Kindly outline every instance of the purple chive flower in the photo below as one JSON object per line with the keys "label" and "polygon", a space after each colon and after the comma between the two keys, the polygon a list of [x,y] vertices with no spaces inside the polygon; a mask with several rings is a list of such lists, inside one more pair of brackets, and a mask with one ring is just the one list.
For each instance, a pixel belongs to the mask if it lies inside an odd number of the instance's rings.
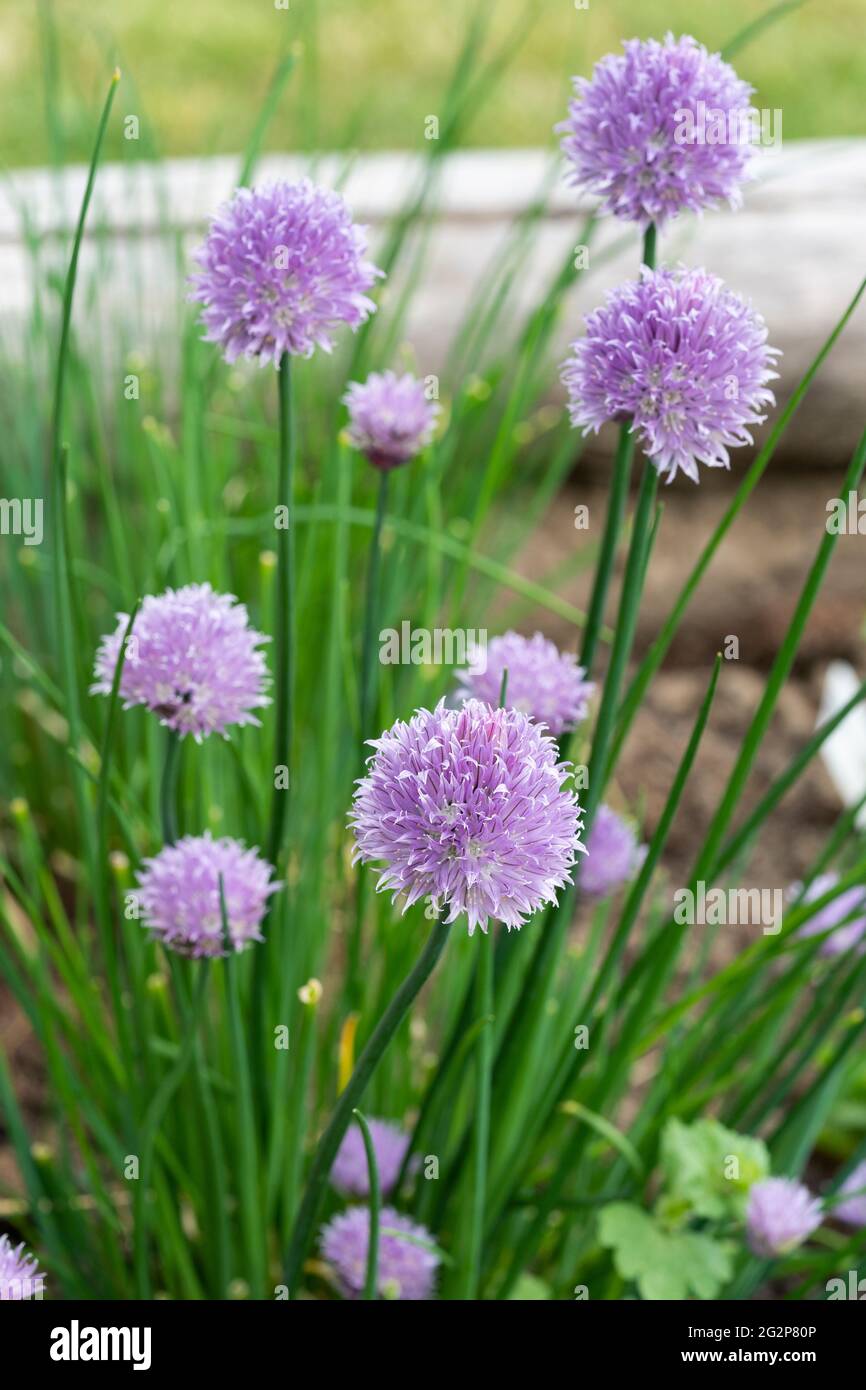
{"label": "purple chive flower", "polygon": [[222,875],[229,935],[236,953],[253,941],[262,941],[260,927],[270,896],[282,885],[271,880],[272,869],[256,850],[228,837],[215,841],[207,831],[203,836],[186,836],[144,861],[144,870],[137,875],[137,897],[145,924],[165,946],[192,958],[224,955],[219,879]]}
{"label": "purple chive flower", "polygon": [[855,1167],[841,1185],[838,1193],[846,1195],[846,1200],[834,1204],[831,1209],[831,1214],[837,1219],[852,1227],[866,1227],[866,1159]]}
{"label": "purple chive flower", "polygon": [[571,422],[585,433],[598,430],[607,421],[628,422],[660,473],[671,481],[679,468],[697,483],[699,462],[711,467],[730,467],[728,448],[753,442],[748,427],[766,419],[761,407],[775,403],[767,383],[777,375],[772,369],[778,351],[768,347],[765,322],[744,299],[729,290],[719,278],[701,269],[687,269],[651,271],[644,267],[638,280],[625,283],[609,293],[605,304],[585,317],[586,335],[572,344],[572,354],[563,366],[562,379],[568,391]]}
{"label": "purple chive flower", "polygon": [[[251,711],[270,703],[264,692],[268,674],[260,645],[270,640],[249,626],[246,608],[231,595],[216,594],[207,582],[145,597],[130,633],[119,692],[126,708],[141,704],[161,716],[159,721],[181,736],[190,733],[199,741],[212,732],[224,734],[228,725],[260,724]],[[103,638],[97,653],[92,693],[109,694],[128,616],[121,612],[115,632]]]}
{"label": "purple chive flower", "polygon": [[587,838],[587,855],[581,863],[579,882],[580,889],[588,897],[605,898],[638,872],[646,855],[646,846],[639,845],[637,836],[631,825],[620,817],[608,806],[602,804],[597,810]]}
{"label": "purple chive flower", "polygon": [[[866,944],[866,888],[855,886],[841,893],[813,916],[800,928],[798,935],[805,938],[836,928],[819,947],[819,955],[827,957],[837,956],[850,950],[856,950],[861,954]],[[816,877],[803,895],[803,903],[810,903],[815,901],[833,888],[839,881],[839,875],[833,871]],[[793,891],[798,894],[801,885],[797,885]]]}
{"label": "purple chive flower", "polygon": [[195,255],[202,271],[191,277],[192,299],[201,302],[206,341],[219,343],[229,364],[241,356],[277,365],[283,353],[309,358],[317,345],[331,352],[334,332],[344,323],[355,330],[377,307],[366,295],[382,272],[367,260],[366,230],[354,224],[342,195],[304,182],[276,182],[254,189],[240,188],[213,218],[205,241]]}
{"label": "purple chive flower", "polygon": [[23,1301],[29,1299],[39,1299],[43,1295],[45,1274],[39,1271],[37,1259],[25,1251],[23,1243],[14,1248],[7,1235],[0,1235],[0,1301]]}
{"label": "purple chive flower", "polygon": [[790,1178],[772,1177],[753,1184],[749,1191],[746,1222],[748,1244],[753,1253],[760,1258],[769,1259],[788,1254],[803,1242],[820,1226],[822,1219],[822,1203],[801,1183]]}
{"label": "purple chive flower", "polygon": [[408,373],[399,377],[392,371],[370,374],[364,383],[351,382],[343,399],[349,410],[348,437],[353,446],[365,455],[374,466],[382,470],[389,470],[408,462],[420,453],[431,440],[440,408],[438,402],[427,399],[424,384]]}
{"label": "purple chive flower", "polygon": [[[436,1270],[441,1260],[432,1247],[433,1239],[425,1227],[413,1222],[392,1208],[385,1207],[380,1210],[377,1291],[381,1298],[405,1301],[429,1300],[433,1294]],[[334,1268],[343,1297],[357,1299],[364,1289],[369,1241],[370,1213],[367,1207],[355,1206],[331,1220],[322,1230],[321,1248],[324,1259]]]}
{"label": "purple chive flower", "polygon": [[385,862],[377,888],[405,895],[404,909],[428,896],[431,914],[448,907],[448,923],[465,913],[470,936],[477,925],[486,932],[489,917],[517,929],[543,904],[556,901],[556,890],[572,879],[569,871],[580,845],[581,815],[575,794],[563,786],[571,775],[568,764],[558,763],[556,742],[521,712],[471,700],[455,711],[441,701],[433,712],[420,708],[408,723],[399,721],[375,741],[366,776],[358,781],[350,822],[356,836],[355,860]]}
{"label": "purple chive flower", "polygon": [[555,738],[583,720],[595,686],[585,679],[585,669],[578,665],[573,654],[559,651],[554,644],[538,632],[531,639],[510,631],[491,640],[485,652],[481,647],[469,653],[469,668],[457,673],[466,697],[474,697],[495,706],[499,703],[503,672],[507,668],[508,674],[505,698],[505,706],[527,713],[535,722],[544,724]]}
{"label": "purple chive flower", "polygon": [[[335,1159],[331,1173],[331,1182],[345,1197],[370,1197],[369,1172],[365,1146],[360,1128],[353,1124],[346,1132]],[[388,1121],[372,1118],[368,1123],[378,1170],[381,1193],[387,1196],[396,1184],[409,1144],[409,1136],[396,1125]]]}
{"label": "purple chive flower", "polygon": [[568,118],[555,128],[565,135],[561,145],[570,167],[570,182],[602,197],[602,211],[645,226],[653,222],[660,226],[683,209],[698,212],[726,200],[734,208],[742,202],[740,184],[750,176],[752,90],[718,54],[711,54],[692,37],[667,35],[663,43],[650,39],[624,41],[624,54],[608,55],[596,64],[591,79],[574,78],[575,95],[569,105]]}

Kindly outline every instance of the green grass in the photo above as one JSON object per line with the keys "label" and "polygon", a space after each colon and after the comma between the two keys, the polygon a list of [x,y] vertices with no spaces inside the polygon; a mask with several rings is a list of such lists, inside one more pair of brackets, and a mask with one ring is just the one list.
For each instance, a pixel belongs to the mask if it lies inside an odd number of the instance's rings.
{"label": "green grass", "polygon": [[[123,152],[122,117],[133,113],[142,120],[141,148],[174,156],[237,151],[264,92],[277,55],[295,42],[303,45],[297,80],[275,114],[266,149],[421,147],[426,115],[441,114],[441,96],[469,8],[465,0],[440,0],[429,6],[406,0],[293,0],[288,11],[275,9],[270,0],[247,0],[240,16],[237,0],[140,0],[119,6],[115,0],[0,0],[0,166],[40,164],[62,150],[66,159],[84,161],[89,155],[95,92],[108,63],[119,62],[127,78],[106,152],[115,159]],[[694,32],[710,46],[720,46],[765,8],[751,0],[731,0],[720,6],[684,0],[595,0],[579,12],[566,0],[489,0],[492,45],[522,28],[519,52],[503,85],[471,124],[466,143],[482,147],[550,145],[552,125],[563,115],[571,74],[586,73],[600,56],[617,47],[622,36],[661,36],[665,31]],[[758,106],[782,109],[785,138],[866,134],[866,55],[862,0],[811,0],[738,56],[737,67],[755,87]],[[41,43],[53,13],[54,35],[47,61]]]}

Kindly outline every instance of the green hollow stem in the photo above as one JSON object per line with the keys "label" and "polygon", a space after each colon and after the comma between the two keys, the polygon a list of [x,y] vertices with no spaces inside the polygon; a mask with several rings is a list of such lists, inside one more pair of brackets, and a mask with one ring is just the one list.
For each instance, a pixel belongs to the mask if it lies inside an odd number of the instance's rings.
{"label": "green hollow stem", "polygon": [[292,49],[281,57],[270,81],[259,115],[248,140],[237,182],[239,187],[251,187],[267,129],[274,115],[284,88],[296,65],[297,53]]}
{"label": "green hollow stem", "polygon": [[[302,1010],[297,1053],[297,1077],[291,1089],[287,1116],[289,1135],[284,1155],[280,1144],[274,1141],[269,1162],[268,1184],[274,1205],[281,1201],[281,1231],[287,1240],[296,1215],[297,1199],[301,1184],[307,1116],[305,1105],[315,1053],[315,1027],[316,1007],[314,1003],[305,1003]],[[281,1105],[281,1114],[285,1115],[286,1107]],[[282,1136],[275,1134],[275,1141]],[[267,1208],[271,1211],[271,1199]]]}
{"label": "green hollow stem", "polygon": [[[275,701],[274,784],[268,844],[268,860],[276,868],[282,852],[291,783],[291,765],[293,697],[294,615],[294,534],[293,495],[296,446],[292,392],[291,360],[288,354],[282,354],[278,371],[279,433],[277,506],[275,521],[277,528],[277,577],[275,630]],[[285,768],[288,774],[285,787],[276,786],[278,768]]]}
{"label": "green hollow stem", "polygon": [[741,29],[720,51],[720,56],[728,62],[744,47],[750,43],[764,30],[786,15],[800,8],[807,0],[781,0],[781,2],[773,5]]}
{"label": "green hollow stem", "polygon": [[634,448],[634,437],[631,431],[631,420],[621,426],[608,501],[606,521],[587,615],[580,661],[587,673],[592,671],[615,561],[617,545],[622,528],[628,494]]}
{"label": "green hollow stem", "polygon": [[[54,621],[63,674],[65,713],[69,727],[69,743],[78,753],[80,740],[80,717],[75,645],[75,615],[67,525],[66,452],[62,441],[73,305],[80,252],[102,147],[120,75],[115,68],[102,109],[75,231],[63,291],[60,334],[55,368],[49,456],[49,481],[54,510]],[[73,786],[77,814],[84,830],[87,854],[92,869],[96,846],[93,840],[84,773],[74,765]]]}
{"label": "green hollow stem", "polygon": [[263,1203],[260,1195],[258,1152],[250,1068],[250,1058],[243,1027],[237,956],[230,934],[223,877],[219,875],[219,895],[225,956],[225,969],[228,1031],[234,1074],[238,1145],[238,1178],[241,1225],[250,1276],[250,1284],[253,1297],[261,1299],[264,1295],[267,1266]]}
{"label": "green hollow stem", "polygon": [[[293,717],[295,549],[294,480],[296,456],[296,439],[291,358],[284,352],[278,365],[278,474],[275,514],[277,559],[275,609],[275,660],[273,786],[267,849],[268,862],[279,872],[292,790],[292,721]],[[267,946],[256,952],[252,968],[251,1017],[261,1021],[265,1013]],[[256,1103],[261,1116],[264,1111],[264,1089],[268,1072],[266,1043],[262,1037],[261,1048],[253,1046],[256,1062],[254,1077]],[[271,897],[263,925],[267,941],[267,926],[273,921],[274,901]],[[285,769],[285,776],[278,775],[278,769]]]}
{"label": "green hollow stem", "polygon": [[178,833],[177,808],[177,792],[180,758],[180,738],[170,729],[167,733],[167,738],[159,798],[161,824],[164,844],[171,845],[175,843]]}
{"label": "green hollow stem", "polygon": [[133,1051],[127,1011],[123,1005],[121,978],[117,950],[110,922],[108,894],[106,889],[105,870],[107,862],[107,814],[109,798],[109,775],[113,733],[120,686],[129,636],[138,611],[140,601],[136,600],[129,617],[121,641],[113,675],[105,726],[100,753],[100,766],[97,791],[96,834],[98,871],[96,884],[95,905],[104,963],[108,978],[117,1028],[123,1047],[125,1065],[129,1068]]}
{"label": "green hollow stem", "polygon": [[352,1011],[357,1010],[360,1004],[362,992],[362,976],[361,965],[364,919],[368,894],[365,876],[359,872],[354,897],[353,914],[347,949],[347,966],[346,995],[348,1008]]}
{"label": "green hollow stem", "polygon": [[381,539],[383,523],[387,507],[390,473],[381,469],[373,533],[370,546],[362,650],[362,664],[360,690],[361,739],[369,737],[375,697],[374,664],[375,641],[381,561]]}
{"label": "green hollow stem", "polygon": [[[581,664],[588,673],[592,671],[614,567],[616,552],[623,525],[628,495],[635,441],[632,429],[632,420],[628,420],[621,425],[608,500],[608,509],[585,627],[581,652]],[[642,249],[642,263],[651,268],[655,267],[657,251],[657,229],[651,222],[644,233]]]}
{"label": "green hollow stem", "polygon": [[[365,608],[361,655],[360,702],[360,723],[362,751],[365,739],[373,734],[372,723],[376,692],[375,667],[376,628],[379,600],[382,528],[387,508],[390,474],[388,470],[380,470],[375,517],[369,551]],[[352,926],[349,938],[347,956],[347,997],[349,1008],[354,1010],[359,1007],[362,989],[361,974],[361,961],[364,917],[367,897],[365,876],[359,873],[355,898]]]}
{"label": "green hollow stem", "polygon": [[120,76],[119,69],[114,70],[101,115],[81,206],[73,240],[72,252],[65,282],[62,306],[60,341],[56,366],[52,423],[51,461],[52,467],[56,468],[60,452],[65,396],[65,385],[73,302],[79,256],[88,211],[92,196],[101,149]]}
{"label": "green hollow stem", "polygon": [[477,1021],[481,1025],[477,1043],[477,1078],[472,1157],[471,1205],[463,1298],[468,1301],[477,1300],[479,1293],[485,1221],[489,1162],[491,1101],[493,1054],[494,966],[494,938],[491,931],[481,936],[477,966]]}
{"label": "green hollow stem", "polygon": [[140,604],[140,599],[136,599],[126,625],[121,641],[113,675],[105,726],[100,752],[100,767],[97,798],[97,838],[99,849],[99,863],[104,864],[107,845],[106,837],[107,819],[107,810],[109,798],[109,773],[113,734],[120,687],[127,650],[128,641]]}
{"label": "green hollow stem", "polygon": [[134,1263],[136,1287],[139,1299],[148,1299],[152,1296],[148,1263],[148,1238],[150,1206],[148,1195],[156,1137],[167,1107],[182,1081],[195,1050],[199,1021],[208,979],[208,961],[203,959],[200,963],[193,1001],[184,1020],[184,1038],[175,1063],[163,1079],[153,1097],[141,1128],[139,1140],[139,1174],[135,1188],[134,1211]]}
{"label": "green hollow stem", "polygon": [[229,1197],[225,1155],[219,1124],[219,1118],[207,1070],[205,1053],[201,1038],[197,1035],[194,1050],[194,1077],[203,1118],[212,1190],[211,1223],[215,1253],[213,1276],[218,1298],[222,1299],[227,1296],[230,1279],[231,1255],[228,1220],[228,1203]]}
{"label": "green hollow stem", "polygon": [[594,732],[588,775],[589,784],[585,806],[585,827],[587,835],[604,791],[608,749],[615,725],[619,692],[631,652],[639,611],[641,594],[645,577],[659,475],[652,461],[646,459],[635,511],[632,538],[626,563],[621,601],[610,659],[604,682],[601,702]]}
{"label": "green hollow stem", "polygon": [[366,1274],[363,1295],[364,1300],[375,1300],[377,1287],[381,1199],[379,1175],[375,1152],[368,1124],[362,1112],[356,1108],[353,1113],[361,1130],[368,1168],[369,1192],[369,1230]]}
{"label": "green hollow stem", "polygon": [[[494,936],[484,932],[479,943],[475,985],[476,999],[476,1026],[479,1030],[476,1051],[477,1074],[475,1111],[473,1124],[468,1241],[462,1297],[471,1302],[478,1298],[482,1262],[490,1150],[492,1072],[494,1055],[493,1013],[494,1003]],[[505,708],[509,675],[507,666],[502,673],[499,696],[499,708]]]}
{"label": "green hollow stem", "polygon": [[393,1037],[425,982],[431,974],[445,946],[451,928],[439,919],[431,929],[426,945],[414,967],[396,992],[362,1051],[351,1077],[338,1100],[330,1120],[318,1144],[285,1261],[284,1277],[290,1296],[294,1295],[315,1222],[319,1214],[327,1181],[339,1146],[370,1080]]}

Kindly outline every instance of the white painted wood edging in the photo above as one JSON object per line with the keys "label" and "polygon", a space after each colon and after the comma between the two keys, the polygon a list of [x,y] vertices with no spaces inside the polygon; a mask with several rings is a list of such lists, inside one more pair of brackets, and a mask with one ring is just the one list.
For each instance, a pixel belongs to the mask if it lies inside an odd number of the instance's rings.
{"label": "white painted wood edging", "polygon": [[[771,342],[783,351],[778,395],[783,399],[809,364],[866,272],[866,139],[800,141],[761,151],[740,212],[721,210],[674,224],[661,241],[663,259],[707,266],[752,300],[768,322]],[[165,347],[166,336],[175,333],[187,266],[178,265],[175,240],[180,231],[190,250],[216,206],[232,192],[240,161],[234,157],[104,165],[99,172],[81,264],[77,310],[79,331],[97,340],[120,329],[125,345],[147,354]],[[515,218],[546,189],[546,203],[521,275],[520,302],[525,311],[537,300],[577,234],[589,204],[553,172],[551,150],[463,151],[443,158],[433,207],[436,216],[423,277],[413,300],[407,334],[423,371],[439,368],[454,327]],[[0,185],[0,302],[5,350],[16,351],[39,279],[62,255],[62,237],[74,224],[87,171],[75,165],[58,173],[45,169],[12,171]],[[862,303],[786,438],[786,453],[804,464],[839,463],[851,452],[864,424],[866,365],[866,307]],[[412,153],[380,153],[357,156],[327,155],[315,161],[314,177],[327,187],[340,183],[358,221],[370,224],[374,251],[380,229],[405,203],[420,175],[420,157]],[[599,261],[568,301],[558,347],[580,333],[581,314],[598,303],[606,289],[636,271],[639,240],[602,263],[600,255],[628,230],[606,218],[591,241],[590,261]],[[260,161],[257,180],[300,177],[311,171],[309,161],[293,156],[267,156]],[[39,273],[25,242],[25,226],[42,248]]]}

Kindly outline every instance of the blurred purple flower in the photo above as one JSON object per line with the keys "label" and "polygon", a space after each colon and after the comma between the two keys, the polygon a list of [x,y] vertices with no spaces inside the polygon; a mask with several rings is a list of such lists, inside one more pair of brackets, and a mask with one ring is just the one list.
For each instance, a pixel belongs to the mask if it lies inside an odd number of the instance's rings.
{"label": "blurred purple flower", "polygon": [[857,1165],[840,1186],[839,1193],[845,1194],[846,1200],[834,1204],[831,1209],[831,1214],[839,1220],[853,1227],[866,1227],[866,1159]]}
{"label": "blurred purple flower", "polygon": [[591,79],[574,78],[575,95],[570,102],[568,118],[555,128],[565,135],[561,145],[569,164],[570,182],[602,197],[602,211],[645,226],[653,222],[660,226],[683,209],[698,212],[726,200],[734,208],[742,203],[740,184],[750,176],[752,88],[717,54],[712,55],[692,37],[667,35],[663,43],[652,39],[623,41],[624,53],[608,55],[596,64]]}
{"label": "blurred purple flower", "polygon": [[26,1251],[23,1242],[14,1248],[7,1235],[3,1234],[0,1238],[0,1301],[21,1301],[41,1298],[44,1290],[44,1273],[39,1270],[37,1259]]}
{"label": "blurred purple flower", "polygon": [[[433,1240],[428,1230],[389,1207],[380,1210],[377,1292],[385,1300],[420,1301],[432,1298],[436,1271],[441,1259],[432,1247]],[[357,1299],[364,1289],[369,1241],[370,1213],[366,1206],[354,1206],[331,1220],[322,1230],[321,1248],[324,1259],[334,1268],[343,1297]]]}
{"label": "blurred purple flower", "polygon": [[558,763],[556,742],[522,713],[471,700],[455,711],[440,702],[434,711],[419,709],[408,723],[399,721],[375,741],[366,776],[359,780],[350,819],[356,838],[355,860],[385,862],[377,888],[405,895],[405,908],[428,896],[431,914],[449,907],[448,923],[466,914],[470,936],[478,925],[486,932],[489,917],[518,929],[542,904],[556,901],[556,890],[572,879],[569,871],[580,845],[581,815],[575,794],[563,786],[571,774],[567,764]]}
{"label": "blurred purple flower", "polygon": [[772,369],[778,350],[768,347],[765,322],[746,301],[725,287],[719,278],[701,269],[644,270],[638,280],[624,283],[609,293],[605,304],[585,317],[586,335],[574,343],[561,375],[569,394],[572,424],[597,433],[605,421],[632,422],[643,450],[669,482],[680,468],[697,483],[699,462],[711,467],[730,467],[728,449],[753,442],[748,427],[763,422],[762,408],[775,402],[767,383],[778,375]]}
{"label": "blurred purple flower", "polygon": [[489,641],[485,654],[480,648],[468,654],[469,668],[456,673],[465,697],[474,697],[495,706],[499,703],[503,671],[508,668],[505,706],[527,713],[535,722],[544,724],[555,738],[582,721],[595,688],[593,683],[585,680],[585,672],[572,653],[560,652],[553,643],[537,631],[531,639],[510,631]]}
{"label": "blurred purple flower", "polygon": [[219,343],[229,364],[241,356],[277,365],[283,353],[309,358],[317,346],[331,352],[333,334],[343,323],[355,330],[377,307],[366,295],[382,272],[366,259],[366,231],[353,223],[343,196],[305,181],[274,182],[255,189],[242,188],[217,212],[196,258],[202,270],[190,278],[194,288],[189,298],[201,302],[206,341]]}
{"label": "blurred purple flower", "polygon": [[633,827],[603,803],[596,812],[587,839],[587,854],[580,867],[579,888],[588,897],[601,898],[606,897],[631,878],[639,871],[646,854],[646,846],[641,846]]}
{"label": "blurred purple flower", "polygon": [[[228,725],[260,724],[251,711],[270,703],[265,693],[267,670],[260,646],[270,640],[249,626],[246,608],[231,595],[216,594],[206,582],[145,597],[130,633],[119,692],[126,708],[141,704],[161,716],[159,721],[181,736],[190,733],[199,741],[212,732],[224,733]],[[128,616],[121,612],[115,632],[103,638],[97,653],[92,693],[109,694]]]}
{"label": "blurred purple flower", "polygon": [[138,887],[136,895],[142,910],[143,923],[166,947],[193,958],[224,955],[219,880],[222,875],[229,935],[236,953],[253,941],[262,941],[260,928],[270,896],[282,885],[271,880],[272,868],[256,850],[228,837],[215,841],[207,831],[203,836],[186,836],[144,861],[144,870],[137,875]]}
{"label": "blurred purple flower", "polygon": [[[856,949],[860,954],[866,946],[866,888],[858,885],[844,891],[813,916],[799,929],[798,936],[808,937],[837,928],[819,947],[819,956],[831,957]],[[803,903],[812,903],[834,888],[839,881],[839,875],[833,872],[816,876],[803,895]],[[791,892],[798,896],[802,885],[795,885]],[[847,917],[852,917],[852,921],[846,922]]]}
{"label": "blurred purple flower", "polygon": [[[332,1183],[345,1197],[366,1197],[370,1196],[368,1163],[362,1134],[358,1126],[352,1124],[344,1136],[334,1162],[331,1174]],[[409,1136],[396,1125],[388,1121],[372,1118],[368,1123],[377,1165],[382,1196],[388,1196],[397,1181],[409,1144]]]}
{"label": "blurred purple flower", "polygon": [[746,1216],[747,1239],[752,1253],[761,1258],[769,1259],[788,1254],[805,1240],[820,1226],[822,1219],[822,1203],[801,1183],[790,1178],[772,1177],[757,1182],[750,1188]]}
{"label": "blurred purple flower", "polygon": [[349,410],[348,438],[355,448],[366,455],[370,462],[379,469],[389,470],[408,462],[424,449],[431,440],[440,408],[438,402],[427,399],[424,384],[408,373],[399,377],[392,371],[370,374],[364,383],[351,382],[343,399]]}

